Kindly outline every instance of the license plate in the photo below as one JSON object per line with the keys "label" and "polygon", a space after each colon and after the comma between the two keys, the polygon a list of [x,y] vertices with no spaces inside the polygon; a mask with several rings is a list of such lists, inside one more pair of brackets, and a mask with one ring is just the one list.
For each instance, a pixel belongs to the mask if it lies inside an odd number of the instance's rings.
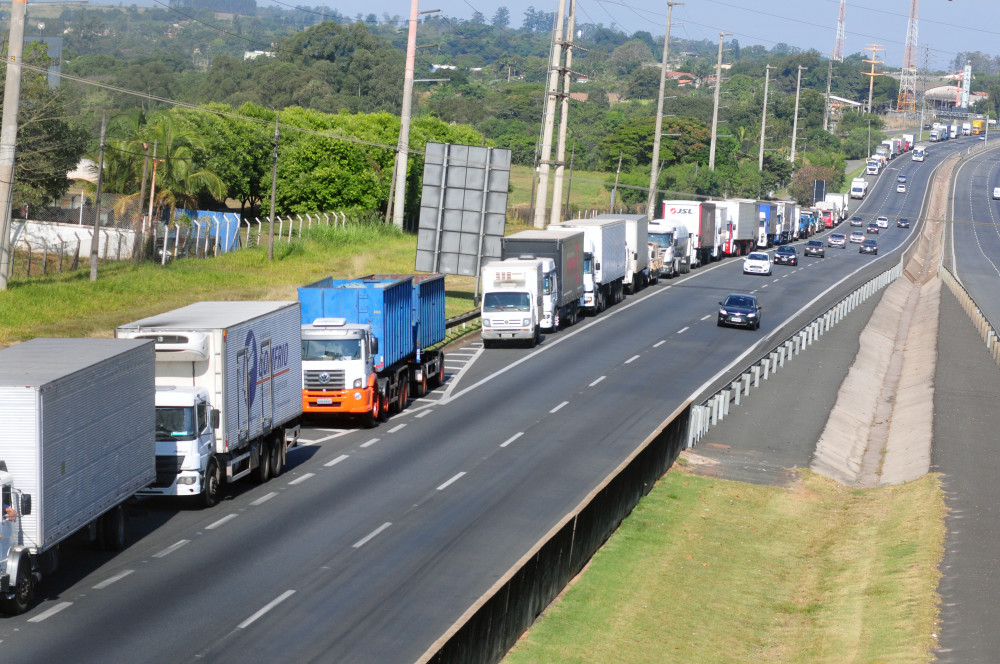
{"label": "license plate", "polygon": [[317,401],[317,405],[331,405],[333,402],[332,398],[318,398]]}
{"label": "license plate", "polygon": [[742,318],[738,317],[733,317],[732,320],[735,324],[736,323],[742,322]]}

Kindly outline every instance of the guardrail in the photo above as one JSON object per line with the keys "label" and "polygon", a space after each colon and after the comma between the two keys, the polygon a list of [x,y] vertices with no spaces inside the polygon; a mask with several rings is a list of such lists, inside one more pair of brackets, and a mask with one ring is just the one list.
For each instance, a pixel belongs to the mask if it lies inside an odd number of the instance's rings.
{"label": "guardrail", "polygon": [[1000,335],[997,330],[984,314],[968,292],[951,272],[946,267],[941,266],[938,272],[942,281],[955,296],[972,321],[980,335],[983,339],[988,351],[996,364],[1000,365]]}

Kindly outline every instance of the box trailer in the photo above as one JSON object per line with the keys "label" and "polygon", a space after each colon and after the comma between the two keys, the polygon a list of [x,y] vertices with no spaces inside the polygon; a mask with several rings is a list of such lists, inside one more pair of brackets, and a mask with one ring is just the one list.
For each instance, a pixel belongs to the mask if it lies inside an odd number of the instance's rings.
{"label": "box trailer", "polygon": [[553,281],[545,288],[543,296],[543,312],[541,328],[553,330],[576,323],[584,290],[584,231],[565,229],[523,231],[503,238],[501,248],[501,258],[552,258],[554,265]]}
{"label": "box trailer", "polygon": [[601,312],[608,306],[621,302],[624,298],[624,280],[627,269],[626,225],[623,218],[572,219],[551,227],[555,229],[574,229],[584,231],[584,294],[581,304],[583,308],[595,313]]}

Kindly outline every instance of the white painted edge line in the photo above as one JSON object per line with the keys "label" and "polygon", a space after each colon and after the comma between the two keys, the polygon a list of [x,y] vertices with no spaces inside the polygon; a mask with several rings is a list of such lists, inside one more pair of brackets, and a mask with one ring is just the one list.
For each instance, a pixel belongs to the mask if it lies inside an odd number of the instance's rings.
{"label": "white painted edge line", "polygon": [[323,467],[331,467],[349,458],[349,455],[343,454],[325,463]]}
{"label": "white painted edge line", "polygon": [[680,334],[688,330],[690,326],[686,326],[682,328],[676,333]]}
{"label": "white painted edge line", "polygon": [[667,340],[661,340],[653,345],[653,348],[657,348],[667,342],[665,341]]}
{"label": "white painted edge line", "polygon": [[94,589],[101,590],[126,577],[134,572],[134,570],[126,569],[91,587]]}
{"label": "white painted edge line", "polygon": [[349,433],[352,430],[343,430],[315,440],[299,439],[299,445],[314,445],[336,438],[341,437]]}
{"label": "white painted edge line", "polygon": [[712,314],[708,314],[700,318],[701,322],[702,321],[706,320],[712,316]]}
{"label": "white painted edge line", "polygon": [[162,558],[166,556],[187,544],[191,540],[182,539],[157,553],[153,555],[153,558]]}
{"label": "white painted edge line", "polygon": [[567,401],[563,401],[548,412],[553,413],[555,413],[570,403]]}
{"label": "white painted edge line", "polygon": [[624,364],[629,364],[640,358],[640,354],[639,356],[638,354],[631,357],[624,362]]}
{"label": "white painted edge line", "polygon": [[391,522],[386,522],[351,546],[354,548],[360,548],[366,544],[374,538],[392,525]]}
{"label": "white painted edge line", "polygon": [[588,387],[593,387],[595,386],[607,378],[606,377],[602,375],[590,383],[589,382]]}
{"label": "white painted edge line", "polygon": [[360,447],[365,448],[369,447],[374,444],[380,440],[379,438],[373,438],[361,444]]}
{"label": "white painted edge line", "polygon": [[415,419],[419,419],[433,412],[431,409],[426,409],[415,415]]}
{"label": "white painted edge line", "polygon": [[233,513],[225,516],[221,518],[209,525],[205,527],[205,530],[213,530],[233,519],[237,518],[238,514]]}
{"label": "white painted edge line", "polygon": [[512,436],[502,443],[501,443],[500,447],[506,447],[516,440],[522,436],[524,432],[518,432]]}
{"label": "white painted edge line", "polygon": [[257,620],[296,592],[293,590],[287,590],[269,603],[260,609],[237,626],[237,629],[245,629]]}
{"label": "white painted edge line", "polygon": [[441,491],[448,487],[466,474],[467,472],[463,471],[458,473],[436,488],[436,490]]}
{"label": "white painted edge line", "polygon": [[256,506],[264,503],[278,495],[276,492],[271,492],[251,502],[251,505]]}
{"label": "white painted edge line", "polygon": [[296,485],[301,483],[315,476],[314,473],[309,472],[289,482],[288,481],[288,485]]}
{"label": "white painted edge line", "polygon": [[401,423],[389,430],[388,429],[388,433],[394,433],[406,427],[408,425],[405,423]]}
{"label": "white painted edge line", "polygon": [[60,602],[38,615],[28,619],[28,622],[38,623],[47,619],[47,618],[51,617],[72,605],[72,602]]}

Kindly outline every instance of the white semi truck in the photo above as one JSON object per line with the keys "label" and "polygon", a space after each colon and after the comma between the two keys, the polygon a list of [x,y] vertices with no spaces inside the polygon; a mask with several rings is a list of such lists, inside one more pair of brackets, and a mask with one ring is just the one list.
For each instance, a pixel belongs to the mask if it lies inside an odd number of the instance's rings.
{"label": "white semi truck", "polygon": [[141,494],[198,497],[206,507],[215,504],[221,485],[252,475],[260,483],[282,473],[287,448],[297,442],[302,411],[302,390],[300,316],[298,302],[226,301],[200,302],[118,327],[115,335],[121,339],[151,340],[155,343],[156,425],[156,481]]}
{"label": "white semi truck", "polygon": [[156,414],[154,404],[154,348],[150,342],[91,338],[73,339],[39,338],[0,350],[0,419],[4,427],[0,439],[0,489],[4,511],[0,518],[0,604],[7,615],[20,614],[29,608],[36,583],[58,566],[59,546],[80,531],[109,550],[122,550],[126,539],[123,503],[156,479],[154,436]]}
{"label": "white semi truck", "polygon": [[647,246],[648,238],[648,218],[641,214],[602,214],[595,217],[599,219],[624,219],[626,226],[627,263],[624,284],[626,291],[630,294],[634,294],[649,284],[650,275]]}
{"label": "white semi truck", "polygon": [[557,229],[571,229],[582,230],[584,234],[584,294],[580,304],[583,308],[593,313],[599,313],[609,306],[620,302],[625,298],[624,283],[627,266],[626,224],[623,218],[610,218],[578,219],[565,221],[550,228]]}

